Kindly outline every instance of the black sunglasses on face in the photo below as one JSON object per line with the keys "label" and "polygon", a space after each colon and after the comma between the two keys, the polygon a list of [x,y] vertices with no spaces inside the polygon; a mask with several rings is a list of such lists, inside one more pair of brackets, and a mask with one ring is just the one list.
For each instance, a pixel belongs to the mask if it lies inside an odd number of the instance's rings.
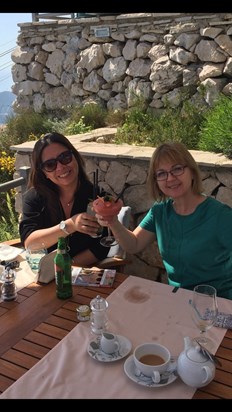
{"label": "black sunglasses on face", "polygon": [[40,168],[48,172],[51,172],[55,170],[58,162],[62,164],[62,165],[66,165],[70,163],[72,160],[72,156],[73,154],[71,150],[68,150],[63,152],[55,158],[46,160],[42,164],[41,162]]}

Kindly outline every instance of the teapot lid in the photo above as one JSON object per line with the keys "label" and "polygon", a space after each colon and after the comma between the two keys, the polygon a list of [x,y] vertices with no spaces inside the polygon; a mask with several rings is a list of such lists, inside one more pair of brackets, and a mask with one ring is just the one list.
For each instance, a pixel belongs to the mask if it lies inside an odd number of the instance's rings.
{"label": "teapot lid", "polygon": [[191,347],[186,351],[186,355],[191,361],[199,363],[203,363],[207,361],[207,359],[203,354],[199,345]]}

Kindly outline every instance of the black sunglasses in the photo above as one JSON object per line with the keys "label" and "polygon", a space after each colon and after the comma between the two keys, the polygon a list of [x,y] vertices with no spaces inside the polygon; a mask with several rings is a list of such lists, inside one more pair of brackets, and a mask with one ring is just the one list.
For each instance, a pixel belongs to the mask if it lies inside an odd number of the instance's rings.
{"label": "black sunglasses", "polygon": [[51,172],[55,170],[58,162],[62,164],[63,165],[65,165],[71,162],[72,160],[72,156],[73,154],[71,150],[68,150],[61,153],[61,154],[56,157],[58,158],[49,159],[40,164],[40,168],[48,172]]}

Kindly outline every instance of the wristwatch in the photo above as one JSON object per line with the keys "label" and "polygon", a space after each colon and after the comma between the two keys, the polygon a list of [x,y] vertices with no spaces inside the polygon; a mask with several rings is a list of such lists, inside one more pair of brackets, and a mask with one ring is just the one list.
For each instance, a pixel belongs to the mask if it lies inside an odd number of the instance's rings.
{"label": "wristwatch", "polygon": [[59,229],[62,230],[65,234],[69,235],[70,234],[66,229],[66,225],[65,221],[61,221],[59,225]]}

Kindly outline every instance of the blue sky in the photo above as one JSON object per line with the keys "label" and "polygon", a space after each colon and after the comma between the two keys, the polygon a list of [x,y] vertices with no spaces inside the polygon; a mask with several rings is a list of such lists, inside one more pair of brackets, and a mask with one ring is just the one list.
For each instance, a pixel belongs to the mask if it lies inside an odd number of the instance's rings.
{"label": "blue sky", "polygon": [[11,59],[11,49],[17,46],[17,38],[20,30],[16,23],[24,23],[32,21],[32,13],[0,13],[0,92],[5,91],[11,91],[11,87],[13,84],[11,73],[11,67],[13,63]]}

